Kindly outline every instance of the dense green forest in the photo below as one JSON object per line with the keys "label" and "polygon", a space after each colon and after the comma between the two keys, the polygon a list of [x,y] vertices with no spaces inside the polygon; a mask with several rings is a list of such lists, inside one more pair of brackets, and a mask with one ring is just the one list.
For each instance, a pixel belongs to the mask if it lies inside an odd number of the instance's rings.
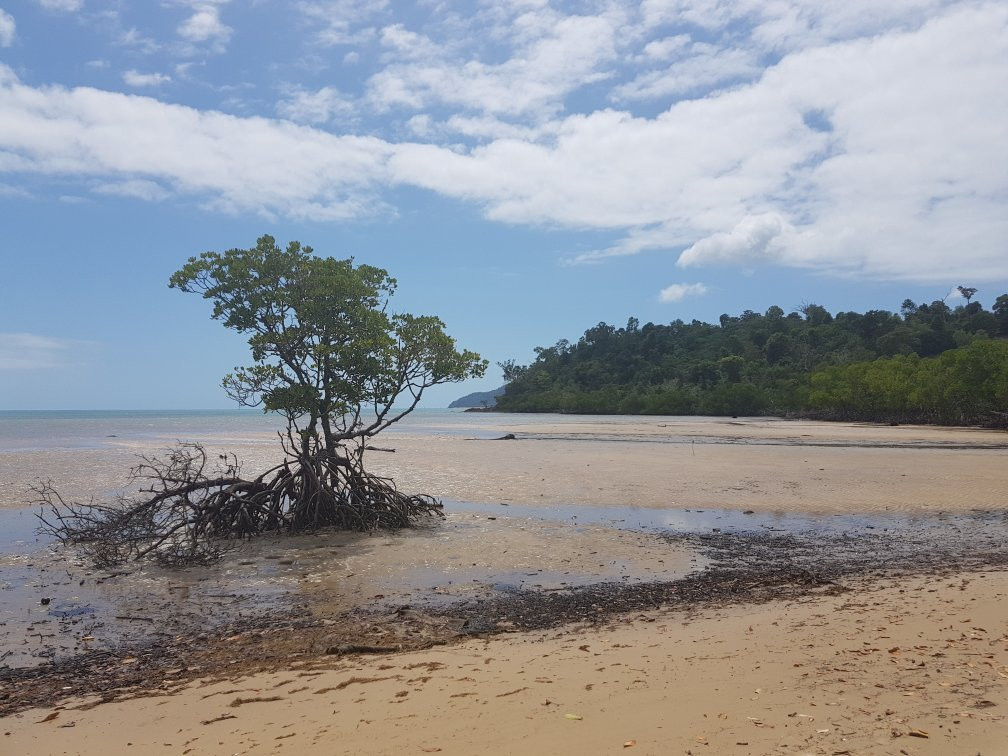
{"label": "dense green forest", "polygon": [[788,314],[775,305],[762,314],[748,310],[737,316],[722,315],[718,324],[677,320],[667,325],[643,324],[631,317],[623,329],[599,322],[574,343],[562,339],[553,346],[536,348],[536,360],[526,367],[510,361],[501,364],[508,385],[497,406],[502,411],[631,414],[780,415],[891,422],[1006,425],[1008,414],[1008,294],[998,297],[991,311],[972,299],[976,289],[960,288],[968,303],[951,309],[943,300],[921,305],[905,299],[899,313],[880,311],[832,313],[812,303]]}

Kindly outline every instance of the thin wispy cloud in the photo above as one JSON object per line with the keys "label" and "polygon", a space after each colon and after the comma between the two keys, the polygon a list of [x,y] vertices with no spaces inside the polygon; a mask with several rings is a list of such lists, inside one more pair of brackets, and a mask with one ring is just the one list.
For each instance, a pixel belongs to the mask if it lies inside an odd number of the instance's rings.
{"label": "thin wispy cloud", "polygon": [[159,43],[152,38],[143,34],[136,27],[130,27],[119,32],[114,40],[117,45],[145,55],[151,55],[160,52],[164,49],[164,45]]}
{"label": "thin wispy cloud", "polygon": [[156,182],[142,179],[133,179],[119,182],[99,183],[94,187],[94,191],[101,194],[135,198],[148,201],[158,201],[166,199],[171,196],[171,192]]}
{"label": "thin wispy cloud", "polygon": [[82,342],[55,338],[28,333],[0,332],[0,371],[55,369],[67,366],[72,358],[73,350],[80,346]]}
{"label": "thin wispy cloud", "polygon": [[84,6],[84,0],[35,0],[39,5],[48,10],[67,12],[75,12],[81,10]]}
{"label": "thin wispy cloud", "polygon": [[650,100],[699,92],[706,92],[712,89],[754,80],[764,71],[754,51],[743,49],[732,49],[704,43],[695,43],[670,60],[661,61],[661,67],[642,73],[633,80],[614,89],[612,96],[615,101]]}
{"label": "thin wispy cloud", "polygon": [[14,41],[16,32],[16,23],[14,17],[7,13],[4,9],[0,8],[0,47],[8,47],[12,45]]}
{"label": "thin wispy cloud", "polygon": [[132,69],[123,73],[122,77],[124,82],[129,86],[138,88],[147,87],[155,87],[170,82],[171,78],[169,75],[155,72],[151,73],[142,73]]}
{"label": "thin wispy cloud", "polygon": [[523,34],[516,39],[513,54],[502,62],[490,63],[461,54],[451,47],[397,25],[383,28],[381,39],[389,63],[368,81],[368,100],[379,109],[397,108],[416,109],[443,106],[490,114],[539,118],[562,110],[564,98],[575,90],[608,77],[605,66],[616,59],[616,22],[607,16],[562,16],[546,8],[526,12],[518,17]]}
{"label": "thin wispy cloud", "polygon": [[318,0],[310,2],[298,2],[295,6],[312,30],[312,38],[314,42],[327,46],[345,46],[359,44],[375,38],[382,20],[386,18],[390,4],[388,0]]}
{"label": "thin wispy cloud", "polygon": [[291,87],[284,99],[277,103],[277,115],[298,123],[317,124],[325,124],[332,121],[346,119],[355,113],[355,104],[334,87],[324,87],[315,91],[305,90],[299,87]]}
{"label": "thin wispy cloud", "polygon": [[0,183],[0,198],[9,198],[28,199],[33,197],[32,193],[23,187],[4,183]]}

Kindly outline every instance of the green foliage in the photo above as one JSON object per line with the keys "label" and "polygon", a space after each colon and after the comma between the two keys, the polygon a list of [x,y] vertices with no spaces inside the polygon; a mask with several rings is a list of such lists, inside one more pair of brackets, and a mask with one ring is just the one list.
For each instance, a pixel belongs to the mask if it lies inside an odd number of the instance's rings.
{"label": "green foliage", "polygon": [[1008,293],[998,297],[992,309],[994,317],[997,323],[998,334],[1002,336],[1008,337]]}
{"label": "green foliage", "polygon": [[[312,248],[292,242],[282,250],[271,236],[262,236],[254,248],[202,253],[170,277],[170,287],[199,294],[213,302],[212,316],[248,338],[253,365],[237,368],[223,379],[224,389],[239,403],[282,413],[291,425],[290,438],[307,456],[321,443],[330,454],[342,441],[371,437],[415,408],[426,387],[483,375],[488,364],[472,351],[458,351],[438,317],[389,313],[389,303],[397,283],[381,268],[314,255]],[[393,410],[393,403],[402,400],[404,407]]]}
{"label": "green foliage", "polygon": [[641,324],[633,317],[621,330],[603,322],[591,328],[574,344],[562,339],[553,346],[536,348],[536,361],[525,367],[506,361],[507,392],[497,400],[504,411],[547,411],[593,413],[751,415],[813,413],[821,416],[892,420],[901,418],[932,422],[979,422],[1008,409],[998,357],[1008,345],[991,337],[1008,335],[1008,294],[998,297],[991,312],[973,300],[953,310],[940,300],[925,305],[903,300],[900,314],[884,311],[831,313],[811,303],[788,315],[774,305],[763,315],[746,310],[740,316],[722,315],[717,325],[677,320],[667,325]]}
{"label": "green foliage", "polygon": [[498,362],[497,365],[501,368],[505,382],[509,382],[519,377],[525,372],[526,368],[523,366],[518,365],[514,359],[509,359],[502,362]]}
{"label": "green foliage", "polygon": [[720,358],[717,363],[718,369],[723,380],[730,383],[738,383],[741,379],[743,369],[745,365],[745,359],[737,354]]}
{"label": "green foliage", "polygon": [[956,287],[961,296],[965,298],[969,302],[978,290],[973,287],[965,287],[960,285]]}
{"label": "green foliage", "polygon": [[913,354],[842,366],[832,366],[811,375],[810,409],[827,416],[846,419],[909,420],[947,424],[968,424],[982,421],[988,414],[1008,411],[1008,341],[978,340],[964,347],[947,351],[937,357],[923,358]]}
{"label": "green foliage", "polygon": [[792,353],[793,349],[793,344],[791,338],[785,333],[778,332],[771,335],[764,344],[765,358],[769,365],[776,365],[788,359]]}

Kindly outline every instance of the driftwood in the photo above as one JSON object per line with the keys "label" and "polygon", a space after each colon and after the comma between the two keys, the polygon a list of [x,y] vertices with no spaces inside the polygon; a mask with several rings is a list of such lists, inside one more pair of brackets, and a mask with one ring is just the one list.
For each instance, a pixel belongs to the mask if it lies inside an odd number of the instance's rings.
{"label": "driftwood", "polygon": [[96,566],[109,567],[134,559],[152,559],[169,566],[211,563],[237,541],[268,533],[300,533],[327,527],[364,531],[408,526],[415,516],[441,514],[442,503],[428,495],[406,495],[397,490],[392,480],[365,472],[362,463],[363,447],[309,457],[288,454],[282,463],[251,479],[242,478],[240,462],[232,455],[221,455],[212,465],[202,444],[181,442],[162,457],[146,456],[130,471],[130,482],[143,484],[138,494],[121,497],[109,503],[65,501],[51,481],[35,484],[41,530],[65,544],[76,545]]}

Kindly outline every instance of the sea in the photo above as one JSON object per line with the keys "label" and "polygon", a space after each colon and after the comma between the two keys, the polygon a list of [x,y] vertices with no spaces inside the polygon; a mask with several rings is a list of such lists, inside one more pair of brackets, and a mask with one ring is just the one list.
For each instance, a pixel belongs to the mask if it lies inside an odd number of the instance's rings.
{"label": "sea", "polygon": [[[0,410],[0,453],[69,449],[99,448],[131,441],[151,441],[167,438],[177,439],[198,438],[202,439],[246,437],[250,439],[271,437],[286,426],[282,416],[253,409],[219,409],[205,410]],[[480,433],[480,427],[494,424],[481,419],[488,416],[481,413],[467,413],[462,409],[421,409],[415,410],[393,426],[397,433],[422,435],[436,433],[447,434]]]}

